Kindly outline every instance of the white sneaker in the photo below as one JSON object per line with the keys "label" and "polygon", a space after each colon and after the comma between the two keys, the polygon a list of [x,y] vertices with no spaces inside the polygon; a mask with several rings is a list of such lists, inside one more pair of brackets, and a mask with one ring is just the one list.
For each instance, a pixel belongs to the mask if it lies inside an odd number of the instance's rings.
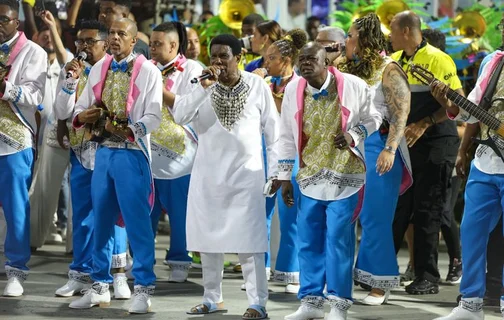
{"label": "white sneaker", "polygon": [[82,290],[89,289],[91,283],[91,279],[89,274],[78,272],[79,271],[70,270],[68,274],[69,280],[65,285],[60,288],[56,290],[55,295],[59,297],[70,297],[80,293]]}
{"label": "white sneaker", "polygon": [[189,271],[191,264],[190,262],[185,262],[167,261],[169,266],[171,270],[168,282],[175,283],[182,283],[187,281]]}
{"label": "white sneaker", "polygon": [[126,300],[131,298],[131,291],[127,282],[128,279],[124,273],[117,273],[115,274],[114,275],[114,280],[113,284],[114,290],[114,298],[120,300]]}
{"label": "white sneaker", "polygon": [[22,295],[24,291],[22,284],[26,280],[28,273],[22,270],[8,266],[5,267],[8,281],[4,290],[3,296],[8,297],[18,297]]}
{"label": "white sneaker", "polygon": [[88,290],[85,291],[84,296],[70,303],[69,307],[73,309],[88,309],[94,306],[106,307],[110,306],[110,296],[109,285],[106,283],[94,282]]}
{"label": "white sneaker", "polygon": [[138,314],[142,314],[147,313],[151,311],[151,303],[150,299],[154,292],[154,286],[144,287],[146,286],[135,285],[132,303],[129,309],[129,313]]}
{"label": "white sneaker", "polygon": [[386,291],[384,295],[379,297],[373,296],[370,294],[369,294],[364,298],[361,301],[361,303],[366,305],[373,306],[378,306],[384,304],[385,304],[389,301],[388,300],[390,293],[390,291]]}
{"label": "white sneaker", "polygon": [[299,292],[300,286],[299,284],[288,284],[285,288],[285,293],[290,294],[297,294]]}
{"label": "white sneaker", "polygon": [[246,285],[244,282],[241,286],[241,290],[244,291],[246,291]]}
{"label": "white sneaker", "polygon": [[347,318],[347,313],[348,309],[352,306],[353,302],[349,300],[334,296],[328,296],[327,299],[328,304],[331,306],[331,310],[326,319],[327,320],[346,320]]}
{"label": "white sneaker", "polygon": [[484,313],[482,309],[483,305],[483,299],[479,298],[462,298],[457,307],[453,309],[451,313],[445,317],[441,317],[434,319],[437,320],[484,320]]}
{"label": "white sneaker", "polygon": [[325,314],[323,308],[325,299],[322,297],[309,296],[301,299],[301,305],[296,312],[293,313],[284,317],[284,320],[305,320],[320,319],[324,319]]}

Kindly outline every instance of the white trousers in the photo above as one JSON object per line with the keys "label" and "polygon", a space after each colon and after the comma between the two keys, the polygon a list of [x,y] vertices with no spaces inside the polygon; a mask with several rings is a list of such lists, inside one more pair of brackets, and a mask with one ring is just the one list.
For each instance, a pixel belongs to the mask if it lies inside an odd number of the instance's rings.
{"label": "white trousers", "polygon": [[44,142],[41,148],[39,158],[36,163],[29,195],[30,195],[30,246],[37,248],[42,247],[49,232],[51,225],[54,221],[54,217],[58,206],[59,193],[65,171],[69,163],[69,150],[49,146]]}
{"label": "white trousers", "polygon": [[[242,268],[242,272],[245,280],[246,290],[249,305],[259,305],[265,307],[268,299],[268,284],[266,276],[265,263],[265,253],[245,253],[243,254],[238,254],[239,260]],[[223,302],[222,288],[224,253],[200,253],[202,266],[204,291],[203,302],[213,303],[217,304]]]}

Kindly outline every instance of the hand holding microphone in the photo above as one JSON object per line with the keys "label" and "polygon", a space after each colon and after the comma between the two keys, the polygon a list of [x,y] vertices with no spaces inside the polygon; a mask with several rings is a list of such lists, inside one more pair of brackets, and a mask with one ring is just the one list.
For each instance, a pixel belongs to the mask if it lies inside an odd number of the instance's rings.
{"label": "hand holding microphone", "polygon": [[216,80],[217,81],[221,71],[218,67],[214,66],[211,66],[204,70],[203,70],[202,74],[198,77],[191,80],[191,83],[194,84],[200,82],[203,87],[206,88],[213,84]]}
{"label": "hand holding microphone", "polygon": [[78,78],[84,68],[84,66],[83,61],[87,58],[87,54],[83,51],[79,53],[79,55],[66,65],[65,70],[67,71],[66,76],[67,79],[73,77],[76,79]]}

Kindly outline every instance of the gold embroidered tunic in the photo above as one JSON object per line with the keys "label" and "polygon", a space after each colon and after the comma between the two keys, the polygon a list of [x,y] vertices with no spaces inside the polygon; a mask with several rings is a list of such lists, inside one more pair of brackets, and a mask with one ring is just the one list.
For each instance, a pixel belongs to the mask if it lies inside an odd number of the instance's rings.
{"label": "gold embroidered tunic", "polygon": [[348,148],[342,149],[335,148],[334,137],[341,132],[342,128],[341,119],[341,110],[335,84],[334,78],[332,78],[327,89],[328,93],[328,97],[322,97],[317,100],[313,99],[311,92],[307,88],[305,91],[303,122],[303,132],[307,140],[306,144],[302,151],[302,167],[300,167],[297,177],[298,181],[311,177],[323,171],[329,170],[336,173],[347,174],[356,174],[365,172],[365,167],[361,160],[352,152]]}
{"label": "gold embroidered tunic", "polygon": [[[31,146],[31,138],[26,138],[31,136],[31,132],[21,121],[14,112],[8,102],[4,100],[0,100],[0,141],[8,145],[17,151],[21,151]],[[0,62],[6,65],[9,59],[10,54],[6,54],[2,51],[0,51]]]}
{"label": "gold embroidered tunic", "polygon": [[[131,76],[130,73],[134,60],[129,63],[129,68],[127,72],[116,71],[108,70],[102,95],[102,101],[109,111],[113,112],[115,114],[120,118],[126,118],[126,106],[127,98],[129,93]],[[130,148],[139,149],[136,142],[132,143],[124,141],[121,137],[113,136],[110,138],[105,140],[102,145],[113,148]]]}
{"label": "gold embroidered tunic", "polygon": [[[76,149],[80,149],[81,144],[84,143],[83,139],[85,130],[84,127],[78,129],[74,129],[71,123],[69,123],[69,137],[70,145],[74,151],[76,153]],[[82,93],[87,83],[88,79],[88,75],[84,71],[80,76],[77,88],[75,101],[76,99],[76,102]]]}
{"label": "gold embroidered tunic", "polygon": [[[170,158],[175,158],[184,154],[186,146],[185,145],[185,140],[186,134],[184,128],[176,123],[171,113],[168,109],[168,106],[164,105],[162,109],[162,119],[160,127],[151,134],[151,141],[166,150],[162,150],[166,153],[174,152],[177,155],[174,155]],[[169,78],[164,76],[164,81],[165,85]]]}

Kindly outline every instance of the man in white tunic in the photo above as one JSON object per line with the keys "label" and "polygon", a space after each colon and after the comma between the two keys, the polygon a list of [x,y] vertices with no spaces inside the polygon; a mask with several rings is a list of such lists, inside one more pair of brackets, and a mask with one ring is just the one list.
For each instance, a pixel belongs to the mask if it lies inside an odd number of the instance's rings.
{"label": "man in white tunic", "polygon": [[[279,136],[279,118],[271,92],[265,82],[258,76],[237,70],[241,55],[240,41],[231,35],[218,35],[210,44],[211,55],[210,60],[212,66],[203,72],[209,73],[214,81],[206,80],[195,86],[189,95],[175,97],[173,115],[176,122],[183,125],[191,122],[199,139],[189,190],[187,218],[187,240],[188,250],[201,252],[204,290],[203,303],[191,309],[189,314],[204,314],[223,310],[222,282],[224,253],[238,253],[245,280],[249,305],[243,319],[263,319],[267,316],[265,307],[268,295],[265,267],[265,254],[267,246],[266,218],[264,214],[265,200],[263,192],[265,181],[265,170],[270,181],[276,176],[276,146]],[[262,138],[264,132],[269,168],[264,168]]]}
{"label": "man in white tunic", "polygon": [[[18,21],[19,3],[13,0],[0,0],[0,60],[1,64],[0,73],[0,202],[3,208],[7,227],[7,232],[5,241],[6,271],[8,280],[3,295],[13,297],[23,295],[22,284],[28,273],[27,263],[30,258],[30,208],[28,192],[32,178],[32,169],[34,161],[35,135],[37,131],[37,125],[35,115],[38,105],[42,102],[47,70],[47,55],[43,49],[27,39],[23,32],[18,32],[19,20]],[[10,70],[7,78],[6,65]]]}

